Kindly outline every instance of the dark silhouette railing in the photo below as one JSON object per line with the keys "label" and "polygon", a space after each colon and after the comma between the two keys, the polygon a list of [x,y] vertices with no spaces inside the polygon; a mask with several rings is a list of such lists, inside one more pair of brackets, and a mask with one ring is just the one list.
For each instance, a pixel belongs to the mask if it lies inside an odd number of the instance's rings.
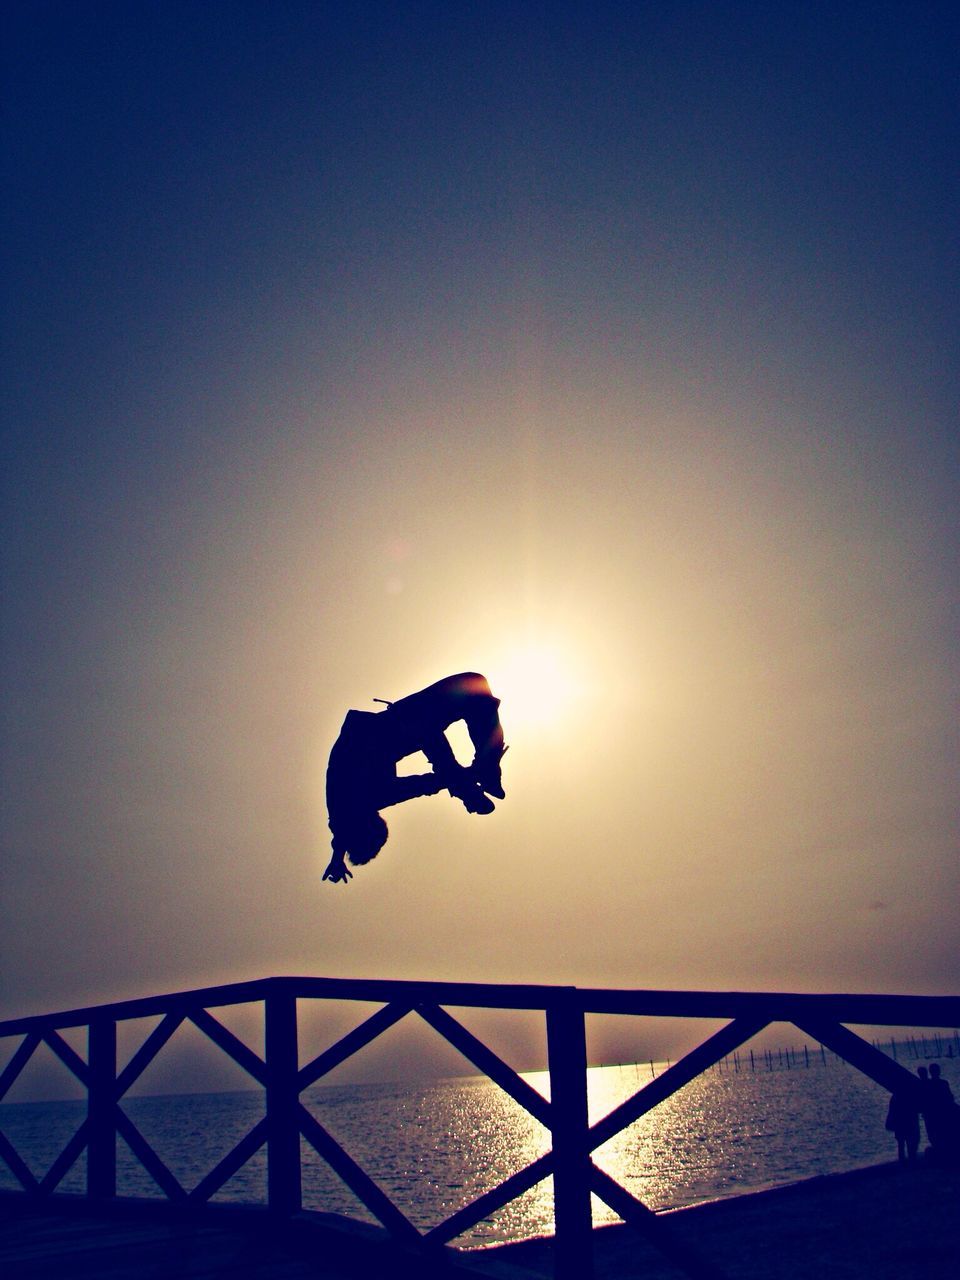
{"label": "dark silhouette railing", "polygon": [[[674,1237],[667,1223],[593,1162],[592,1152],[772,1023],[791,1023],[888,1090],[913,1079],[909,1071],[849,1029],[848,1025],[948,1029],[960,1025],[960,997],[635,991],[564,987],[279,977],[0,1022],[0,1040],[23,1037],[0,1076],[1,1102],[42,1043],[47,1046],[86,1089],[87,1115],[43,1177],[37,1178],[1,1130],[0,1155],[29,1199],[48,1201],[86,1150],[86,1197],[99,1202],[117,1201],[117,1139],[119,1135],[171,1204],[202,1208],[246,1162],[266,1146],[268,1208],[276,1215],[289,1216],[301,1210],[301,1136],[398,1242],[431,1255],[549,1176],[554,1177],[555,1275],[562,1280],[584,1280],[592,1274],[592,1193],[695,1278],[718,1275],[708,1260],[693,1254]],[[551,1133],[550,1150],[422,1233],[301,1102],[301,1093],[410,1014],[421,1018]],[[265,1116],[190,1190],[185,1189],[125,1112],[122,1099],[184,1022],[190,1022],[264,1088]],[[591,1126],[588,1120],[586,1014],[729,1020],[722,1028]],[[550,1093],[549,1101],[451,1014],[446,1007],[536,1011],[545,1015]],[[381,1008],[302,1067],[299,1062],[297,1000],[376,1002]],[[264,1053],[262,1058],[211,1013],[212,1009],[255,1002],[264,1005]],[[161,1020],[118,1073],[117,1030],[120,1023],[158,1015]],[[86,1061],[59,1033],[79,1027],[88,1030]]]}

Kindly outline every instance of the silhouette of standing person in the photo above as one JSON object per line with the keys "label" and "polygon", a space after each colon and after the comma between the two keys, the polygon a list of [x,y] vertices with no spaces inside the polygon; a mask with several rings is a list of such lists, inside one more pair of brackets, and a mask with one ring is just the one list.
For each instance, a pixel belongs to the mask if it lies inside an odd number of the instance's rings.
{"label": "silhouette of standing person", "polygon": [[[332,856],[322,878],[337,884],[353,877],[345,862],[360,866],[372,860],[384,846],[390,832],[379,810],[416,797],[436,794],[445,789],[472,814],[489,814],[496,808],[490,796],[502,799],[501,760],[505,750],[497,700],[484,676],[468,671],[448,677],[377,712],[349,711],[329,757],[326,782],[328,817],[332,835]],[[458,720],[464,721],[474,748],[474,759],[469,767],[459,765],[444,731]],[[432,773],[399,777],[396,768],[398,761],[420,750],[434,767]]]}
{"label": "silhouette of standing person", "polygon": [[920,1137],[920,1128],[919,1117],[921,1101],[920,1094],[920,1082],[900,1086],[891,1093],[886,1122],[886,1129],[893,1132],[897,1142],[899,1161],[914,1160],[917,1155]]}
{"label": "silhouette of standing person", "polygon": [[928,1069],[923,1066],[917,1066],[916,1071],[918,1079],[918,1100],[919,1108],[924,1120],[924,1126],[927,1132],[928,1141],[930,1138],[930,1133],[928,1119],[930,1085]]}
{"label": "silhouette of standing person", "polygon": [[920,1081],[902,1084],[891,1092],[890,1105],[887,1109],[887,1128],[897,1140],[897,1161],[916,1160],[916,1153],[920,1145]]}
{"label": "silhouette of standing person", "polygon": [[925,1125],[934,1156],[942,1158],[956,1156],[960,1150],[960,1110],[957,1106],[948,1082],[942,1076],[939,1064],[933,1062],[929,1069],[929,1079],[926,1086],[924,1106]]}

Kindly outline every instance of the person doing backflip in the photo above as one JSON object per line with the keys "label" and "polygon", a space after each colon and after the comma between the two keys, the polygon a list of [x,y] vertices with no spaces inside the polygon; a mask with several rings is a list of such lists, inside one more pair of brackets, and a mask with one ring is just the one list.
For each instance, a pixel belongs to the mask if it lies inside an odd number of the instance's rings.
{"label": "person doing backflip", "polygon": [[[506,749],[498,713],[499,704],[483,674],[468,672],[448,677],[377,712],[349,711],[329,757],[326,781],[328,817],[332,835],[332,856],[322,878],[336,884],[353,878],[345,859],[354,865],[367,864],[380,852],[390,832],[379,810],[413,798],[447,791],[472,814],[489,814],[496,808],[491,798],[504,799],[500,764]],[[474,759],[468,767],[459,764],[444,731],[457,720],[464,721],[474,748]],[[399,777],[396,768],[398,761],[420,750],[434,767],[431,773]]]}

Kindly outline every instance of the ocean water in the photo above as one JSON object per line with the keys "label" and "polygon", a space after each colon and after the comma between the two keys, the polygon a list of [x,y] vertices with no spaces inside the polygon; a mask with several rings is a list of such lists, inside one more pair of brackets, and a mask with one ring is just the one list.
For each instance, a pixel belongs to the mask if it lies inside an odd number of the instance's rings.
{"label": "ocean water", "polygon": [[[817,1054],[807,1067],[718,1069],[706,1072],[595,1152],[595,1161],[652,1209],[671,1208],[896,1158],[895,1145],[884,1127],[888,1094],[843,1061]],[[312,1087],[303,1094],[304,1104],[413,1222],[424,1231],[547,1150],[550,1139],[539,1123],[483,1076],[436,1081]],[[191,1189],[264,1114],[262,1092],[126,1097],[122,1107],[185,1188]],[[42,1176],[84,1118],[82,1102],[0,1104],[0,1128],[37,1176]],[[474,1246],[552,1233],[552,1182],[549,1178],[455,1241],[460,1246]],[[301,1144],[304,1206],[375,1221],[306,1143]],[[648,1065],[591,1068],[588,1074],[591,1122],[596,1121],[663,1069]],[[262,1149],[221,1191],[215,1199],[260,1203],[266,1200],[266,1152]],[[121,1139],[118,1143],[119,1194],[162,1196]],[[61,1185],[61,1190],[83,1191],[85,1166],[83,1157]],[[547,1073],[527,1073],[528,1082],[548,1097]],[[594,1200],[594,1223],[617,1220],[609,1208]],[[0,1187],[18,1185],[0,1159]]]}

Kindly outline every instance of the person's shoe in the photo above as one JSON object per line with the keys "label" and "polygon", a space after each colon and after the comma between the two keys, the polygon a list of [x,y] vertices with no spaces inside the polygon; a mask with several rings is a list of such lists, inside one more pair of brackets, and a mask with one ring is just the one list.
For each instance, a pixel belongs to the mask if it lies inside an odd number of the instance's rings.
{"label": "person's shoe", "polygon": [[470,770],[459,768],[456,775],[449,779],[447,788],[452,796],[460,800],[469,813],[488,814],[494,812],[495,806],[482,789]]}
{"label": "person's shoe", "polygon": [[501,764],[502,759],[509,747],[504,746],[501,748],[486,754],[475,761],[471,771],[472,775],[482,791],[499,799],[505,799],[505,792],[502,785]]}
{"label": "person's shoe", "polygon": [[475,814],[489,814],[495,811],[494,803],[478,785],[468,789],[465,793],[458,796],[468,812]]}

